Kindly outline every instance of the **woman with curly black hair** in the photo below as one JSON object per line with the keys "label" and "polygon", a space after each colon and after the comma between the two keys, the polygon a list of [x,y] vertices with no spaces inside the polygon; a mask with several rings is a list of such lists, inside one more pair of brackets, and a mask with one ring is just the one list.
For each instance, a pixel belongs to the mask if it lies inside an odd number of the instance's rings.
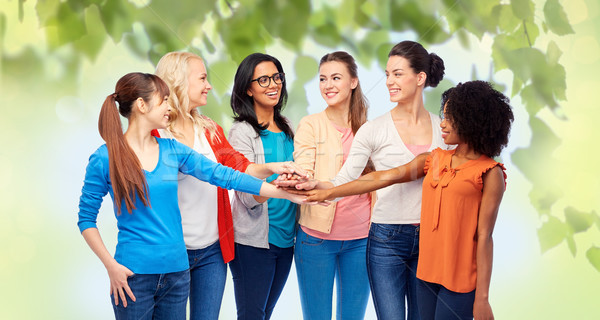
{"label": "woman with curly black hair", "polygon": [[506,175],[504,166],[491,158],[498,155],[507,144],[511,124],[514,119],[507,97],[492,88],[488,82],[472,81],[461,84],[445,92],[442,97],[443,120],[440,126],[445,143],[458,145],[454,150],[435,149],[431,154],[422,154],[406,165],[384,171],[373,172],[347,184],[332,189],[309,191],[307,201],[322,201],[348,195],[364,193],[397,183],[411,181],[425,175],[423,183],[419,252],[417,299],[421,319],[494,319],[488,297],[492,265],[493,247],[492,234],[505,186]]}

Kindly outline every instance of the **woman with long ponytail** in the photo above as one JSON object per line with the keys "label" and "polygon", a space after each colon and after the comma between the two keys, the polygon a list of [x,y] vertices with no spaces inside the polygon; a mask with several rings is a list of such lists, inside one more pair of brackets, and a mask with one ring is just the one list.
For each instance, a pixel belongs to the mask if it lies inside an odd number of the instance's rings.
{"label": "woman with long ponytail", "polygon": [[[169,119],[170,108],[166,101],[169,95],[169,87],[156,75],[140,73],[131,73],[124,76],[118,81],[114,93],[105,98],[99,118],[99,131],[106,144],[98,148],[90,157],[80,198],[78,226],[85,240],[107,269],[110,280],[110,294],[116,319],[185,319],[190,277],[187,253],[183,238],[180,213],[177,201],[177,174],[181,172],[223,188],[239,190],[257,195],[287,199],[299,203],[303,197],[291,195],[258,179],[213,162],[184,145],[173,140],[153,137],[150,131],[166,127]],[[105,246],[96,225],[97,216],[104,196],[109,192],[112,198],[119,231],[117,247],[113,258]],[[128,120],[127,131],[123,134],[119,114]]]}

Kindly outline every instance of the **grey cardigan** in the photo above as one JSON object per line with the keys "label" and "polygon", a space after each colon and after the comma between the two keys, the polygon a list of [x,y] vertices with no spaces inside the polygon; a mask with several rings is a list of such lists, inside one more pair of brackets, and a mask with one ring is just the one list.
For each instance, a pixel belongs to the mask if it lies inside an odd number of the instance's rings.
{"label": "grey cardigan", "polygon": [[[268,236],[269,226],[269,222],[267,200],[263,203],[257,202],[251,194],[235,191],[232,207],[232,211],[234,230],[234,241],[240,244],[262,248],[269,248]],[[229,132],[229,141],[233,148],[244,155],[249,161],[259,164],[265,164],[264,150],[261,138],[254,130],[252,126],[246,122],[241,122],[235,121]]]}

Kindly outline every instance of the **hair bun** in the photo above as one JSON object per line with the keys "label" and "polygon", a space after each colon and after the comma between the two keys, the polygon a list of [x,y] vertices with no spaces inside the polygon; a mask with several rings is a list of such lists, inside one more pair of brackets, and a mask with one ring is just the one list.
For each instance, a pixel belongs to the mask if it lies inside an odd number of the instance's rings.
{"label": "hair bun", "polygon": [[436,87],[443,78],[445,73],[445,68],[444,63],[441,57],[440,57],[434,53],[429,53],[430,61],[430,67],[429,76],[427,80],[427,85],[431,87]]}

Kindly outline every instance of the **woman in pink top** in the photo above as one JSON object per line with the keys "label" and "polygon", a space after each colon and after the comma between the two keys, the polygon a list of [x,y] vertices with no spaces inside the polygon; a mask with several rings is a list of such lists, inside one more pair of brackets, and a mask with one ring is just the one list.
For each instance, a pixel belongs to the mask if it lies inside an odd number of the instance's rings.
{"label": "woman in pink top", "polygon": [[[335,278],[337,285],[337,319],[363,319],[370,291],[366,267],[366,249],[371,211],[371,199],[369,193],[345,198],[330,207],[302,205],[295,247],[295,260],[304,319],[331,319],[333,286]],[[300,122],[294,141],[294,159],[297,164],[314,175],[316,179],[328,181],[334,178],[347,158],[355,133],[366,120],[368,106],[359,84],[356,64],[352,56],[345,52],[338,51],[323,56],[320,62],[319,73],[319,86],[321,94],[328,107],[322,112],[304,117]]]}

